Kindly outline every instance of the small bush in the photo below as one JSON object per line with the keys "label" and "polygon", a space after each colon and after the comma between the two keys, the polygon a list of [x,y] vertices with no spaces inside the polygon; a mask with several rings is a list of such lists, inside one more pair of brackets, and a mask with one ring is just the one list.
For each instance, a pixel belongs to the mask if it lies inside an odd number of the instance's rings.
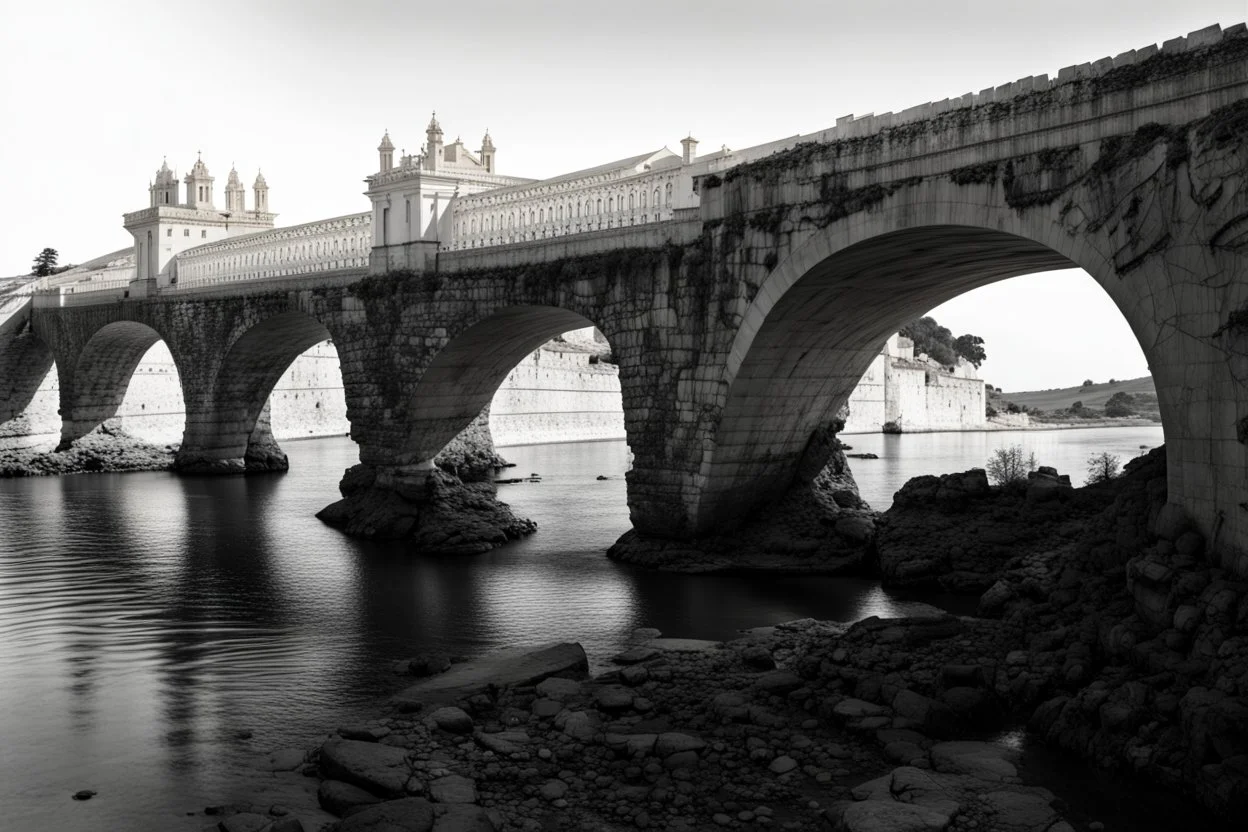
{"label": "small bush", "polygon": [[1021,445],[1013,445],[1006,448],[999,448],[993,452],[986,466],[986,472],[989,478],[994,484],[1005,487],[1015,487],[1026,484],[1029,474],[1036,469],[1037,465],[1034,453],[1025,455]]}
{"label": "small bush", "polygon": [[1118,476],[1120,469],[1120,458],[1108,452],[1104,452],[1088,457],[1087,466],[1088,473],[1087,484],[1093,484],[1107,482]]}
{"label": "small bush", "polygon": [[1093,380],[1089,379],[1084,379],[1082,386],[1085,387],[1089,387],[1094,385]]}
{"label": "small bush", "polygon": [[998,411],[990,403],[986,407],[986,418],[990,419],[994,418],[998,415]]}

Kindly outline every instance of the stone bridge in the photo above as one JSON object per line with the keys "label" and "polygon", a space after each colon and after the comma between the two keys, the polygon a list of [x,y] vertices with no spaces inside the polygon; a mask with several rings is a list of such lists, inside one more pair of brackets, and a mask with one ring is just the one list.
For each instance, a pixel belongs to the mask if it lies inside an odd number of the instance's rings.
{"label": "stone bridge", "polygon": [[[834,416],[887,336],[909,320],[964,292],[1012,276],[1073,267],[1085,269],[1119,306],[1147,356],[1159,394],[1169,457],[1169,494],[1241,574],[1248,574],[1248,39],[1241,24],[1224,32],[1215,27],[1157,46],[896,114],[844,120],[809,143],[699,180],[700,208],[672,221],[490,248],[447,251],[428,241],[372,250],[372,266],[139,292],[97,303],[34,306],[31,331],[10,342],[5,366],[58,366],[66,443],[114,413],[137,361],[156,339],[166,340],[182,378],[188,418],[179,462],[189,470],[241,470],[271,387],[299,352],[330,337],[339,351],[353,435],[379,486],[401,491],[428,474],[433,456],[480,412],[508,371],[539,344],[566,330],[593,324],[608,337],[619,366],[627,433],[636,460],[627,481],[632,523],[642,535],[688,539],[728,529],[807,473],[811,440]],[[1051,338],[1078,339],[1058,321],[1035,321],[1037,351]]]}

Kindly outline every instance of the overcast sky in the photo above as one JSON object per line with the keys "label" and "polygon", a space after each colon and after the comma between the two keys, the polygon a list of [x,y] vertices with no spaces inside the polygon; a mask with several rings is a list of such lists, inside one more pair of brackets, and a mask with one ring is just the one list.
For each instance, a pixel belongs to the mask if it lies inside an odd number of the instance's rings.
{"label": "overcast sky", "polygon": [[[386,128],[399,148],[418,151],[431,110],[436,109],[448,141],[459,135],[474,149],[489,128],[501,173],[542,178],[667,146],[691,131],[706,149],[747,146],[828,127],[842,114],[899,110],[1145,46],[1218,22],[1225,26],[1248,19],[1248,0],[1052,0],[1047,3],[775,0],[699,2],[569,0],[408,3],[395,0],[28,1],[7,6],[0,32],[0,274],[24,274],[43,246],[58,248],[62,263],[77,262],[132,245],[120,215],[148,205],[147,185],[163,158],[184,175],[200,150],[216,181],[218,203],[232,162],[248,186],[262,167],[281,225],[367,210],[361,179],[378,167],[375,148]],[[974,332],[988,340],[987,379],[1012,391],[1142,375],[1148,368],[1125,322],[1090,278],[1078,272],[1019,278],[969,294],[939,308],[938,318],[956,332]],[[1045,327],[1084,338],[1044,338],[1045,354],[1036,354],[1036,331]],[[1067,359],[1054,354],[1059,340],[1071,345]]]}

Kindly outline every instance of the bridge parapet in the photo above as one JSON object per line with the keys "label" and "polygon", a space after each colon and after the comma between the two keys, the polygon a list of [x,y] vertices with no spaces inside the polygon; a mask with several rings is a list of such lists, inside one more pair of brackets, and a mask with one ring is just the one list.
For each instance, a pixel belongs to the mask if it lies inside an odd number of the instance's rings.
{"label": "bridge parapet", "polygon": [[223,240],[197,247],[179,255],[173,263],[173,275],[180,288],[362,268],[367,268],[372,247],[372,213],[365,212]]}

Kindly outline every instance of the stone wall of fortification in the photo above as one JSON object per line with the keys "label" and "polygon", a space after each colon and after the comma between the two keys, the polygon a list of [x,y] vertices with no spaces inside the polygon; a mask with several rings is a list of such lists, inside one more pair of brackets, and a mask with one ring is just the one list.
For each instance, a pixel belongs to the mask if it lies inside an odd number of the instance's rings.
{"label": "stone wall of fortification", "polygon": [[612,364],[590,363],[589,353],[539,350],[528,357],[512,371],[495,395],[491,405],[490,424],[496,446],[618,439],[625,438],[622,402],[617,368]]}

